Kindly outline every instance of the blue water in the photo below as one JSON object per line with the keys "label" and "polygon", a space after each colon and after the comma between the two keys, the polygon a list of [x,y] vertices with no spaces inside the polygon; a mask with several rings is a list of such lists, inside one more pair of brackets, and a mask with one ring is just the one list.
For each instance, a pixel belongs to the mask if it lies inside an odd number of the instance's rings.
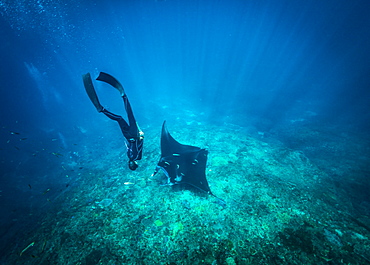
{"label": "blue water", "polygon": [[[343,136],[349,143],[341,159],[351,150],[351,163],[348,170],[359,173],[351,177],[351,181],[361,176],[360,182],[368,179],[370,116],[370,2],[366,0],[288,1],[239,1],[235,0],[205,1],[158,0],[136,1],[64,1],[60,0],[20,1],[2,0],[0,4],[1,65],[0,70],[0,132],[1,224],[7,231],[26,216],[43,216],[49,204],[46,195],[51,200],[60,198],[71,189],[79,186],[83,175],[90,162],[109,155],[117,160],[101,166],[102,171],[116,167],[127,173],[126,160],[122,136],[117,125],[95,110],[85,92],[81,76],[89,71],[95,79],[101,70],[115,76],[124,86],[139,124],[148,136],[145,143],[152,152],[144,154],[141,170],[153,171],[159,152],[159,134],[163,120],[169,120],[170,131],[181,140],[182,129],[188,125],[196,133],[197,127],[210,124],[222,129],[245,128],[244,134],[269,143],[279,141],[287,148],[305,151],[307,156],[326,172],[330,171],[336,164],[323,163],[320,150],[312,151],[311,145],[320,142],[320,148],[327,150],[325,142],[343,143]],[[113,112],[124,115],[123,104],[115,90],[95,82],[101,103]],[[24,245],[20,243],[23,233],[1,231],[1,236],[10,240],[4,251],[21,251]],[[357,202],[362,205],[370,205],[369,191],[364,187]],[[311,129],[318,134],[309,141],[301,135]],[[106,199],[102,197],[83,200],[84,205]],[[206,145],[207,140],[203,134],[200,140],[189,144]],[[347,183],[346,176],[341,176],[337,183]],[[340,151],[333,150],[325,156],[329,160],[330,156]],[[36,226],[36,222],[29,225],[31,230]],[[224,148],[221,144],[214,153]],[[347,192],[360,191],[356,188]]]}

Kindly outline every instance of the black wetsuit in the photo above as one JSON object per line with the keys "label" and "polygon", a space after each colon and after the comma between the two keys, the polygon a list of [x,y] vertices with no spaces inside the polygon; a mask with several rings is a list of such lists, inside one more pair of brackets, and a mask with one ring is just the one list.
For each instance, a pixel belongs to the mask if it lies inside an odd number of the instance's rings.
{"label": "black wetsuit", "polygon": [[138,126],[133,114],[129,101],[125,93],[122,85],[112,76],[108,74],[101,72],[98,77],[97,80],[105,82],[111,85],[117,89],[120,93],[124,102],[125,109],[127,113],[128,122],[125,121],[122,116],[117,115],[105,109],[100,103],[94,87],[89,73],[83,75],[83,80],[86,91],[90,99],[96,108],[98,112],[101,112],[111,119],[117,121],[126,140],[125,144],[127,148],[127,155],[129,159],[129,168],[134,171],[138,166],[136,162],[142,158],[143,145],[144,139],[144,135]]}
{"label": "black wetsuit", "polygon": [[129,122],[128,123],[124,120],[122,116],[117,115],[103,108],[101,112],[111,119],[117,121],[126,140],[127,154],[129,161],[141,160],[142,156],[143,144],[144,140],[142,136],[140,135],[140,131],[138,127],[132,111],[131,106],[128,99],[124,94],[123,99]]}

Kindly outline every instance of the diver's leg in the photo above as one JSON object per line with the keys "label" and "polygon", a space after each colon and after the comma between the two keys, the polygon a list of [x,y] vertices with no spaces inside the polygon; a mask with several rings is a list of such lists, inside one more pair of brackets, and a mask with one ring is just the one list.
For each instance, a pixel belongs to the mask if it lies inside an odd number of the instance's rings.
{"label": "diver's leg", "polygon": [[94,88],[90,74],[91,73],[87,73],[82,76],[85,89],[91,101],[94,105],[96,108],[98,112],[102,112],[103,108],[103,107],[100,103],[98,97]]}
{"label": "diver's leg", "polygon": [[117,89],[120,93],[123,99],[126,111],[128,116],[129,124],[131,126],[137,127],[136,121],[133,114],[131,106],[127,97],[124,91],[124,89],[123,87],[117,79],[110,75],[106,73],[102,72],[100,72],[99,77],[98,75],[97,80],[105,82],[111,85]]}
{"label": "diver's leg", "polygon": [[126,95],[123,95],[122,97],[124,102],[125,108],[129,122],[130,126],[133,126],[137,128],[137,125],[135,117],[134,117],[132,109],[129,101]]}
{"label": "diver's leg", "polygon": [[116,121],[120,122],[121,120],[127,124],[127,123],[123,118],[122,116],[118,115],[115,114],[111,112],[104,108],[103,108],[101,112],[107,116],[109,118]]}
{"label": "diver's leg", "polygon": [[103,108],[101,112],[107,116],[109,118],[118,122],[122,132],[126,139],[127,139],[131,136],[127,133],[129,133],[129,126],[125,120],[124,120],[122,116],[118,115],[115,114],[109,111],[104,108]]}
{"label": "diver's leg", "polygon": [[121,96],[124,96],[125,94],[123,86],[120,83],[117,79],[110,75],[106,73],[102,72],[100,72],[99,77],[98,75],[97,80],[105,82],[111,85],[117,89],[120,92]]}

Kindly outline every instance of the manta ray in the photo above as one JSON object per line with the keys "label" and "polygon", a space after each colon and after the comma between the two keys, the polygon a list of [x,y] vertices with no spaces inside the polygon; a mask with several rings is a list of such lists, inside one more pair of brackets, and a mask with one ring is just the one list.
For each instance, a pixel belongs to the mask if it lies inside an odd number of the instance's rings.
{"label": "manta ray", "polygon": [[181,144],[172,137],[166,127],[166,122],[165,120],[162,126],[161,141],[161,157],[153,174],[153,176],[162,170],[167,178],[167,185],[178,185],[182,184],[189,185],[216,197],[211,191],[205,174],[208,152],[207,150],[194,146]]}

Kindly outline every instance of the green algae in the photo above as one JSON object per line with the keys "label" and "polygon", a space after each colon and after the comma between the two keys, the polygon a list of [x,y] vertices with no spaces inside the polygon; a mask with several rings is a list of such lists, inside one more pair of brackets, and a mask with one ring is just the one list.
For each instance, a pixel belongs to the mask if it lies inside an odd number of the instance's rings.
{"label": "green algae", "polygon": [[184,225],[180,222],[176,222],[175,224],[174,222],[172,233],[172,237],[175,237],[177,234],[178,233],[184,229]]}

